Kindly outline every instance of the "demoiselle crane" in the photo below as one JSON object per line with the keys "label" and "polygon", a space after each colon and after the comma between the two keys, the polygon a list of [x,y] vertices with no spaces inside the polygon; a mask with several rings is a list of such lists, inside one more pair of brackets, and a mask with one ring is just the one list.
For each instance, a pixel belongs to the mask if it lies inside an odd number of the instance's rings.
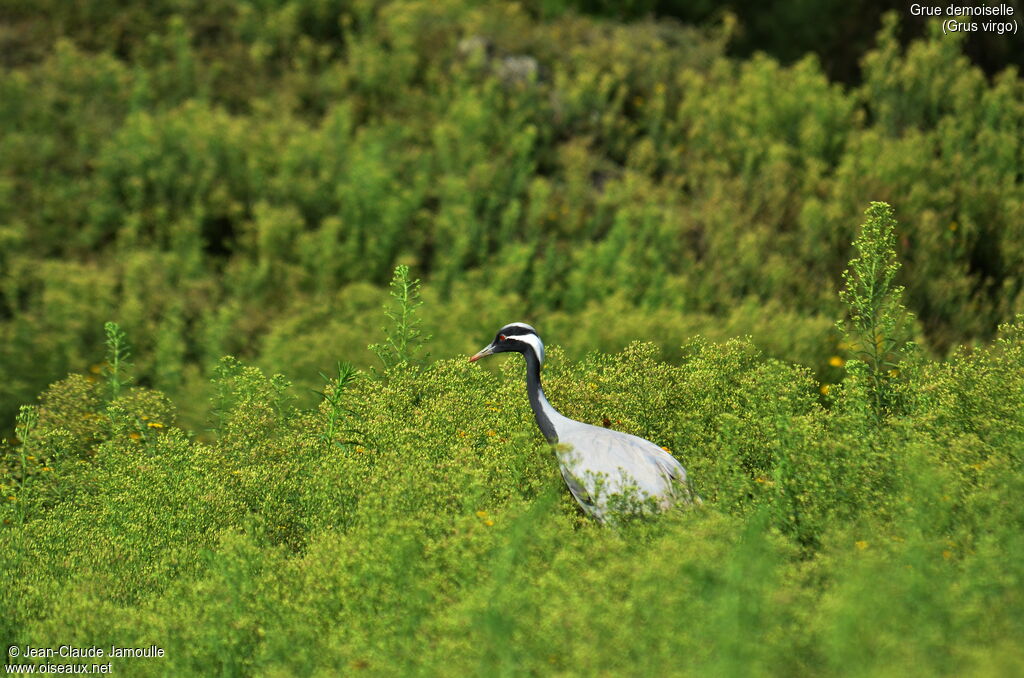
{"label": "demoiselle crane", "polygon": [[468,359],[472,362],[496,353],[517,352],[524,356],[527,367],[527,393],[540,431],[555,448],[562,476],[573,496],[585,512],[601,522],[607,522],[614,514],[639,511],[644,512],[665,510],[677,501],[688,503],[701,500],[690,489],[685,469],[677,460],[662,448],[643,438],[573,420],[560,414],[547,400],[541,385],[540,370],[544,360],[544,344],[534,328],[527,324],[517,322],[504,326],[489,345]]}

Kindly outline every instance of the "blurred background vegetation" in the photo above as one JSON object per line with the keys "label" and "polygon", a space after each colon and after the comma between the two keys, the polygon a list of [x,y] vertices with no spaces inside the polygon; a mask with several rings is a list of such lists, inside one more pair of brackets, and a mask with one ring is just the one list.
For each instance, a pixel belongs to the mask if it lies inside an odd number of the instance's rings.
{"label": "blurred background vegetation", "polygon": [[[898,246],[910,308],[919,320],[919,339],[937,357],[959,343],[983,342],[1024,307],[1024,184],[1021,179],[1024,86],[1015,67],[982,69],[964,55],[964,39],[931,31],[904,45],[899,14],[866,14],[847,39],[831,35],[849,12],[838,3],[795,3],[789,13],[733,3],[734,14],[682,3],[286,1],[4,2],[0,32],[0,419],[9,430],[15,411],[54,379],[99,363],[103,321],[115,318],[136,342],[138,383],[185,395],[203,392],[219,357],[231,353],[311,387],[340,357],[363,367],[375,361],[365,346],[381,337],[379,311],[394,264],[405,263],[424,281],[425,323],[436,358],[473,351],[500,323],[525,318],[576,357],[592,349],[617,350],[636,337],[655,341],[677,360],[681,343],[698,332],[713,339],[749,334],[767,354],[811,366],[822,382],[838,381],[837,287],[863,207],[872,199],[891,202],[902,224]],[[867,50],[834,63],[832,47],[850,44]],[[798,17],[807,36],[785,30]],[[756,47],[776,52],[738,58]],[[708,21],[687,26],[671,16]],[[822,60],[845,79],[830,79]]]}
{"label": "blurred background vegetation", "polygon": [[[164,647],[165,660],[118,660],[114,672],[145,676],[529,675],[786,676],[1024,676],[1024,151],[1020,37],[947,35],[878,3],[524,1],[160,0],[144,2],[0,0],[0,430],[0,644]],[[551,451],[534,429],[518,356],[473,366],[464,359],[509,320],[533,321],[549,343],[545,388],[566,416],[644,436],[671,450],[688,468],[705,505],[607,530],[583,518],[565,489]],[[402,274],[424,280],[415,318],[388,297],[416,289]]]}

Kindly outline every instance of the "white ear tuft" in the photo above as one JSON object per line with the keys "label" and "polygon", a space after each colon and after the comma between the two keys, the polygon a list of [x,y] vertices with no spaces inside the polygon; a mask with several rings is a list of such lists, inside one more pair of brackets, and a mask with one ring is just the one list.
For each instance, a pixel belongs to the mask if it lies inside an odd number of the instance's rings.
{"label": "white ear tuft", "polygon": [[538,359],[539,363],[543,364],[545,351],[543,343],[539,336],[532,334],[525,335],[518,335],[513,338],[529,345],[533,348]]}

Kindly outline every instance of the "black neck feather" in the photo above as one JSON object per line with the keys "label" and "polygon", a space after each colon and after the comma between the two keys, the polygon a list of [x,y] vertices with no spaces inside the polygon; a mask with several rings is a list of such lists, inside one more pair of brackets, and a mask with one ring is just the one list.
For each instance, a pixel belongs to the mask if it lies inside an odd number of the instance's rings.
{"label": "black neck feather", "polygon": [[540,377],[540,362],[532,347],[527,347],[523,352],[527,369],[527,388],[530,405],[533,410],[538,427],[546,439],[553,444],[558,442],[558,438],[552,423],[542,408],[541,401],[543,394]]}

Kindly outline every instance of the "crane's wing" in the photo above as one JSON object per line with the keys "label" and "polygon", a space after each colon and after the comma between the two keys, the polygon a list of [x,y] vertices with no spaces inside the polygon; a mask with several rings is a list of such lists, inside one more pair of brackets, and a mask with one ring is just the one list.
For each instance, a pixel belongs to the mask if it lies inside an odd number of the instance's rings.
{"label": "crane's wing", "polygon": [[591,495],[580,481],[574,477],[564,464],[560,464],[560,471],[562,476],[572,495],[584,511],[586,513],[602,520],[603,516],[599,511]]}
{"label": "crane's wing", "polygon": [[703,500],[694,490],[685,469],[678,460],[669,453],[659,447],[655,455],[656,462],[669,477],[674,481],[673,486],[680,491],[679,498],[686,502],[691,503],[702,504]]}
{"label": "crane's wing", "polygon": [[[634,497],[641,501],[651,500],[662,510],[678,499],[688,502],[692,500],[685,470],[677,460],[664,450],[647,440],[628,434],[573,421],[573,426],[559,431],[559,442],[565,444],[570,451],[559,454],[562,475],[574,496],[588,512],[600,517],[606,512],[609,498],[620,496],[627,498]],[[587,504],[581,498],[585,493]]]}

